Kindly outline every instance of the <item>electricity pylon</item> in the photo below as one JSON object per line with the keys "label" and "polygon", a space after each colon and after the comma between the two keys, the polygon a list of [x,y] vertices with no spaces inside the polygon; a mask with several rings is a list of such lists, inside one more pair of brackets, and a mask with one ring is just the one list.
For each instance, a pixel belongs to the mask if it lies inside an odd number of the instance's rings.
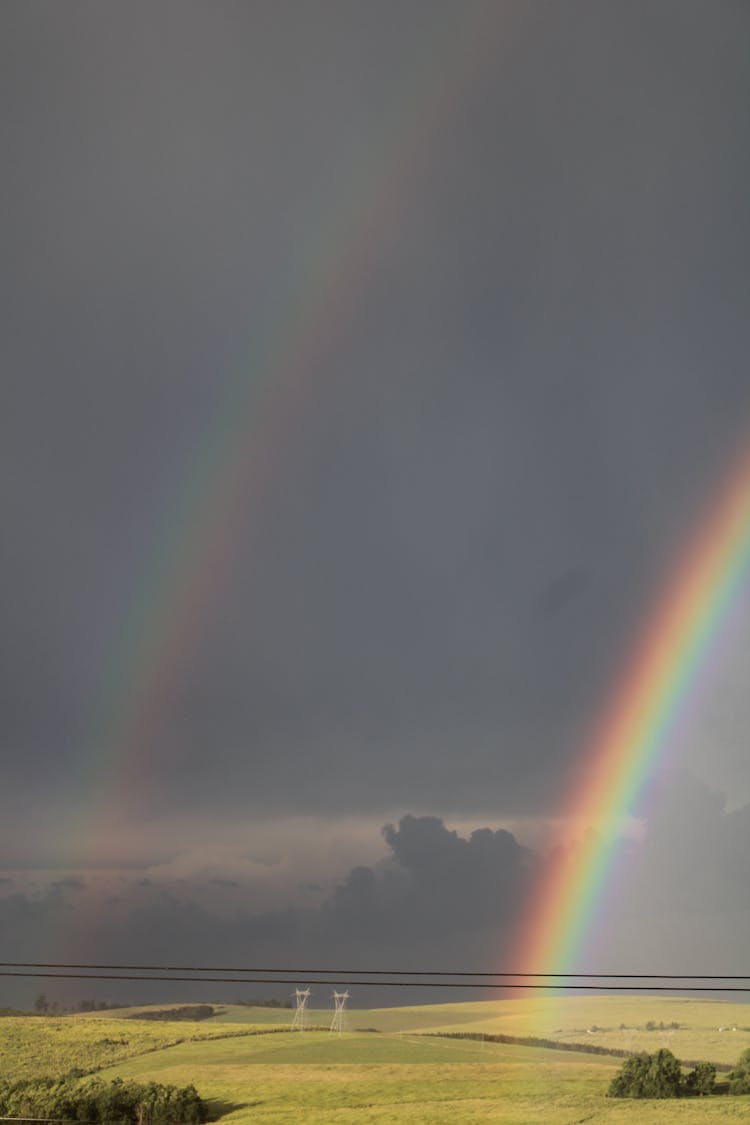
{"label": "electricity pylon", "polygon": [[330,1028],[330,1032],[338,1032],[339,1034],[344,1030],[346,1001],[348,1000],[350,995],[348,990],[341,993],[334,991],[333,996],[335,1006],[335,1010],[332,1022]]}
{"label": "electricity pylon", "polygon": [[311,995],[310,988],[303,990],[299,989],[295,989],[296,1007],[291,1030],[305,1031],[307,1004]]}

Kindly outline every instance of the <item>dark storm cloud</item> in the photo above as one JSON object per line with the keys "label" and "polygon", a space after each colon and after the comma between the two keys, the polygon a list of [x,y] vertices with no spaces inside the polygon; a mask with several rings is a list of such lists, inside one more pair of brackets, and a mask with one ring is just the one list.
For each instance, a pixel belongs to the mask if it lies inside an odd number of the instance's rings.
{"label": "dark storm cloud", "polygon": [[[497,51],[455,95],[369,260],[367,281],[311,382],[310,406],[280,442],[259,513],[234,529],[235,570],[180,658],[174,688],[158,699],[133,816],[210,820],[240,813],[404,810],[510,815],[554,813],[561,786],[656,586],[750,424],[747,349],[748,156],[746,146],[750,17],[744,5],[573,3],[569,5],[497,4]],[[0,492],[4,515],[0,711],[5,800],[29,809],[42,838],[62,805],[77,822],[90,763],[112,753],[106,721],[134,682],[121,660],[133,627],[160,572],[189,481],[239,376],[263,353],[271,326],[315,283],[315,241],[357,197],[357,172],[400,183],[398,132],[432,52],[435,105],[458,65],[452,29],[478,9],[413,3],[397,9],[324,3],[317,11],[271,4],[9,5],[2,10],[3,291],[5,306]],[[740,715],[733,718],[722,763],[741,786]],[[156,599],[145,628],[160,629]],[[430,114],[415,125],[414,148]]]}
{"label": "dark storm cloud", "polygon": [[[389,855],[373,866],[353,866],[318,909],[293,908],[264,913],[253,912],[237,893],[230,916],[218,915],[199,901],[201,888],[191,879],[169,887],[144,879],[125,887],[118,896],[104,895],[96,908],[86,907],[86,922],[77,936],[78,957],[92,961],[170,963],[176,960],[205,959],[207,949],[221,949],[221,964],[276,963],[384,968],[459,965],[481,969],[494,962],[517,912],[532,856],[508,832],[478,829],[467,838],[447,828],[439,818],[406,816],[383,830]],[[74,880],[61,880],[34,896],[20,893],[0,898],[0,917],[6,950],[22,951],[40,944],[32,939],[41,926],[59,926],[62,890],[77,890]],[[75,986],[49,982],[49,993],[69,997],[98,988],[114,995],[144,995],[144,987],[76,982]],[[180,985],[183,994],[206,995],[206,987]],[[30,986],[24,982],[12,995],[23,996]],[[159,995],[168,995],[168,986],[158,985]],[[9,984],[3,995],[12,996]]]}
{"label": "dark storm cloud", "polygon": [[440,818],[404,816],[397,827],[386,825],[383,834],[392,856],[377,868],[362,866],[354,868],[322,909],[324,924],[330,926],[331,933],[345,935],[352,944],[356,938],[371,957],[389,946],[402,945],[403,950],[431,946],[459,955],[459,950],[473,962],[480,948],[493,959],[506,928],[516,915],[529,863],[529,854],[508,831],[475,830],[468,839],[446,828]]}

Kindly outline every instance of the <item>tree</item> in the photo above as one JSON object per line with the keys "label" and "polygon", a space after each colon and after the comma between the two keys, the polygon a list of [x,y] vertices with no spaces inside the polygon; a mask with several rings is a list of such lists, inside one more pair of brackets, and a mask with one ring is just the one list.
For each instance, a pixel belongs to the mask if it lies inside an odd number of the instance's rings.
{"label": "tree", "polygon": [[38,1013],[42,1014],[48,1012],[49,1008],[49,1003],[45,994],[41,993],[36,996],[34,1006],[34,1010]]}
{"label": "tree", "polygon": [[648,1072],[648,1082],[651,1092],[646,1096],[661,1098],[680,1097],[682,1082],[682,1074],[679,1061],[669,1050],[662,1048],[650,1056]]}
{"label": "tree", "polygon": [[686,1093],[700,1096],[711,1095],[715,1090],[716,1068],[712,1063],[703,1061],[697,1064],[695,1068],[688,1074],[685,1080],[685,1087]]}
{"label": "tree", "polygon": [[730,1094],[746,1094],[750,1093],[750,1047],[743,1052],[738,1061],[737,1065],[728,1075],[730,1084],[729,1089]]}
{"label": "tree", "polygon": [[609,1097],[628,1097],[635,1098],[648,1096],[645,1091],[648,1054],[643,1053],[627,1059],[616,1076],[611,1081],[608,1092]]}

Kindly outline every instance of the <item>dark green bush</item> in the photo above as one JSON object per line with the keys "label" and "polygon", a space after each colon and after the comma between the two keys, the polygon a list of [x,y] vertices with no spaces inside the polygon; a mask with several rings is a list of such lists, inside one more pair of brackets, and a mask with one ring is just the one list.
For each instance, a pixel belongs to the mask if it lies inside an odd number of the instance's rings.
{"label": "dark green bush", "polygon": [[610,1097],[635,1098],[672,1098],[682,1096],[683,1087],[680,1063],[668,1049],[661,1049],[651,1055],[645,1053],[634,1056],[626,1060],[620,1071],[611,1082],[608,1093]]}
{"label": "dark green bush", "polygon": [[98,1125],[200,1125],[207,1120],[206,1106],[192,1085],[181,1088],[153,1083],[123,1082],[120,1078],[107,1083],[95,1078],[84,1081],[68,1078],[56,1079],[41,1078],[21,1080],[13,1083],[0,1080],[0,1116],[30,1116],[54,1118],[67,1122],[87,1122]]}
{"label": "dark green bush", "polygon": [[651,1055],[643,1053],[627,1059],[620,1071],[611,1082],[608,1093],[610,1097],[633,1098],[671,1098],[685,1096],[703,1096],[715,1093],[716,1066],[709,1062],[698,1062],[686,1077],[682,1076],[680,1063],[670,1051],[662,1049]]}

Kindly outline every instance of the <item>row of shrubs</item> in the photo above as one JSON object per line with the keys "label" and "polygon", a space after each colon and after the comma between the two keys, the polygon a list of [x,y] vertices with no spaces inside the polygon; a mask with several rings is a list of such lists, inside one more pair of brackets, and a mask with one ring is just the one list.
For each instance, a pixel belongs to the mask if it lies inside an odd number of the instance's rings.
{"label": "row of shrubs", "polygon": [[536,1047],[564,1051],[578,1052],[626,1058],[632,1055],[632,1051],[585,1042],[572,1043],[536,1036],[518,1036],[502,1033],[454,1032],[423,1032],[424,1036],[489,1042],[493,1043]]}
{"label": "row of shrubs", "polygon": [[69,1077],[57,1079],[46,1078],[26,1079],[10,1082],[0,1079],[0,1116],[49,1118],[65,1122],[122,1125],[199,1125],[207,1120],[207,1107],[192,1085],[181,1088],[154,1083],[144,1084],[118,1079],[108,1082],[95,1078],[82,1081]]}
{"label": "row of shrubs", "polygon": [[123,1017],[129,1019],[167,1021],[197,1021],[210,1018],[217,1014],[217,1010],[210,1004],[195,1004],[157,1009],[153,1008],[141,1010],[136,1013]]}
{"label": "row of shrubs", "polygon": [[293,1005],[291,999],[281,1000],[277,998],[264,999],[254,998],[242,998],[234,1001],[235,1004],[242,1006],[280,1009],[291,1009]]}
{"label": "row of shrubs", "polygon": [[[687,1075],[683,1074],[680,1062],[668,1049],[662,1049],[652,1054],[642,1053],[627,1059],[620,1071],[611,1082],[608,1093],[610,1097],[629,1098],[671,1098],[709,1095],[716,1092],[716,1067],[711,1062],[699,1062]],[[737,1095],[750,1094],[750,1048],[743,1052],[735,1068],[729,1072],[727,1093]]]}
{"label": "row of shrubs", "polygon": [[[451,1032],[425,1032],[424,1035],[445,1038],[465,1039],[503,1044],[526,1046],[579,1053],[587,1053],[595,1055],[627,1059],[632,1057],[636,1057],[637,1053],[628,1049],[592,1043],[587,1041],[569,1042],[537,1036],[515,1036],[503,1033]],[[697,1066],[701,1063],[686,1059],[685,1065]],[[730,1070],[728,1066],[718,1063],[717,1070]]]}

